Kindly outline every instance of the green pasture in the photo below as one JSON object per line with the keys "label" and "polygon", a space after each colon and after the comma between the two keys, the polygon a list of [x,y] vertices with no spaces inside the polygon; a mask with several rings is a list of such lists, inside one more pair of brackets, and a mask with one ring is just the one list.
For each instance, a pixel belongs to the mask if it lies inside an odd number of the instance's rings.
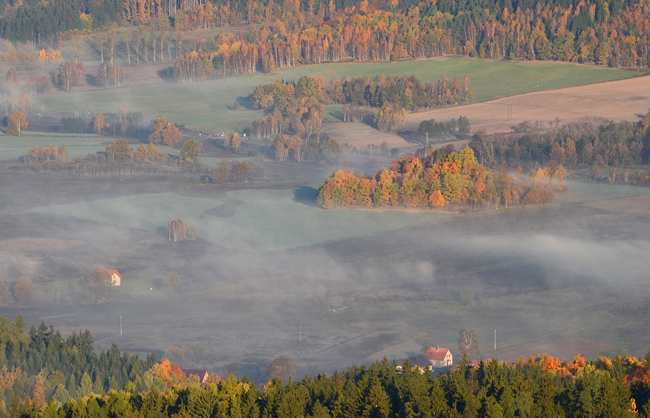
{"label": "green pasture", "polygon": [[[304,66],[281,70],[271,74],[253,74],[216,80],[184,84],[168,83],[75,93],[59,94],[34,97],[34,105],[54,110],[101,112],[106,116],[125,106],[143,113],[146,119],[152,119],[161,114],[177,124],[185,125],[189,128],[209,133],[218,133],[244,130],[253,121],[263,117],[263,111],[251,110],[248,98],[256,85],[271,82],[276,78],[295,80],[304,75],[324,77],[328,81],[333,78],[373,76],[380,74],[392,76],[414,75],[424,82],[432,82],[445,76],[449,77],[469,75],[478,101],[483,101],[525,93],[627,78],[638,74],[630,71],[571,64],[510,61],[492,61],[457,57],[398,62],[366,63],[341,63]],[[236,112],[229,109],[237,99],[242,108]],[[336,109],[332,108],[327,110],[330,117]]]}
{"label": "green pasture", "polygon": [[[309,187],[293,190],[247,190],[233,191],[221,198],[190,197],[169,193],[130,195],[124,197],[39,207],[29,211],[34,212],[59,214],[158,232],[166,236],[166,226],[169,218],[180,218],[198,230],[200,238],[225,247],[250,251],[263,251],[280,250],[345,238],[398,229],[409,226],[446,219],[455,216],[450,213],[429,211],[413,212],[401,211],[323,210],[313,206],[314,190]],[[226,199],[236,199],[243,202],[231,217],[218,217],[204,212],[224,203]]]}
{"label": "green pasture", "polygon": [[593,201],[614,199],[646,195],[650,195],[650,188],[627,185],[600,183],[590,183],[568,180],[566,182],[569,186],[568,192],[556,194],[555,202],[562,203],[576,203]]}
{"label": "green pasture", "polygon": [[26,154],[29,149],[35,146],[60,146],[64,144],[68,152],[70,158],[79,158],[84,157],[90,153],[96,153],[105,150],[107,144],[114,139],[94,135],[76,134],[65,134],[30,132],[26,131],[20,137],[4,135],[0,135],[0,160],[18,159],[22,155]]}

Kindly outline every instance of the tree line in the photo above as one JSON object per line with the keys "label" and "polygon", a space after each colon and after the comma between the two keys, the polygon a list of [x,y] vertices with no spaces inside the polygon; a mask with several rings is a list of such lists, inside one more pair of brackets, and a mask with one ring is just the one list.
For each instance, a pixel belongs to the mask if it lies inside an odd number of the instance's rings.
{"label": "tree line", "polygon": [[51,417],[84,417],[106,416],[117,417],[148,416],[152,417],[201,416],[240,417],[244,418],[335,417],[351,416],[373,418],[422,417],[622,417],[647,416],[650,409],[649,397],[650,355],[641,360],[631,356],[603,357],[590,361],[579,355],[568,361],[561,361],[548,355],[541,355],[509,363],[494,360],[482,361],[475,367],[469,365],[466,357],[451,371],[435,376],[407,360],[400,365],[386,360],[369,365],[353,366],[329,375],[324,373],[306,377],[300,381],[276,378],[264,386],[257,386],[245,377],[239,380],[230,374],[227,379],[206,385],[171,383],[178,372],[174,364],[164,361],[158,365],[158,374],[168,379],[168,389],[143,392],[132,386],[126,390],[113,390],[103,397],[93,394],[64,402],[52,401],[44,407],[28,399],[14,404],[9,412],[10,416]]}
{"label": "tree line", "polygon": [[520,204],[525,205],[549,203],[554,199],[554,191],[565,191],[569,187],[563,182],[567,172],[561,165],[551,164],[544,169],[532,170],[527,176],[523,176],[521,166],[511,175],[506,166],[499,166],[496,170],[492,170],[479,163],[470,148],[466,148],[460,152],[455,152],[452,145],[436,150],[431,150],[425,160],[420,152],[418,156],[404,155],[401,160],[394,160],[389,169],[378,170],[371,176],[366,176],[358,172],[353,174],[350,170],[337,170],[319,186],[317,202],[320,207],[325,208],[358,206],[363,207],[391,207],[438,208],[449,206],[456,208],[468,207],[474,209],[503,205]]}
{"label": "tree line", "polygon": [[650,163],[650,118],[645,117],[636,122],[614,122],[603,119],[589,118],[573,123],[560,125],[557,121],[547,126],[537,123],[524,122],[514,127],[510,133],[487,135],[482,131],[474,134],[469,144],[480,161],[489,166],[495,166],[503,163],[513,166],[538,162],[545,164],[552,162],[571,168],[595,166],[620,168],[644,165]]}
{"label": "tree line", "polygon": [[[600,0],[548,0],[540,3],[527,0],[468,0],[461,5],[457,2],[439,2],[433,0],[377,3],[369,4],[368,0],[286,1],[281,4],[270,0],[255,2],[251,0],[216,1],[186,0],[107,0],[99,3],[86,0],[64,0],[56,3],[28,2],[9,6],[0,21],[0,36],[13,41],[43,42],[61,32],[73,39],[75,31],[88,31],[111,26],[111,22],[150,26],[146,35],[137,34],[137,45],[143,44],[148,57],[148,50],[164,60],[166,41],[168,58],[171,59],[171,27],[175,30],[176,62],[180,80],[240,74],[324,62],[338,62],[343,60],[380,61],[422,58],[454,54],[494,59],[552,60],[592,63],[617,67],[647,67],[649,60],[650,29],[644,23],[644,16],[650,14],[648,3],[629,0],[604,1]],[[247,25],[249,29],[220,34],[193,47],[191,52],[184,52],[182,30]],[[123,41],[130,62],[130,35],[126,34]],[[135,50],[136,61],[140,54]]]}
{"label": "tree line", "polygon": [[137,384],[143,381],[144,373],[156,364],[156,358],[152,353],[144,359],[119,351],[114,344],[108,351],[96,351],[93,346],[93,337],[88,330],[78,333],[74,332],[65,339],[59,331],[42,323],[38,327],[32,326],[27,331],[27,324],[20,315],[13,321],[0,316],[0,362],[3,366],[0,370],[0,415],[6,416],[10,406],[29,398],[34,406],[44,406],[52,399],[62,404],[74,398],[82,397],[94,393],[102,395],[112,389],[123,389],[128,383]]}
{"label": "tree line", "polygon": [[406,111],[468,101],[476,98],[467,74],[462,81],[456,76],[451,81],[446,77],[433,83],[422,83],[415,76],[389,77],[380,75],[372,79],[365,77],[339,80],[334,78],[328,85],[322,77],[302,76],[295,82],[276,79],[272,84],[259,84],[251,95],[253,107],[269,110],[266,118],[251,124],[250,133],[253,138],[270,138],[292,132],[300,137],[319,137],[324,114],[324,104],[344,104],[348,109],[344,108],[344,113],[348,111],[349,106],[368,106],[381,108],[375,121],[381,130],[395,130],[403,125]]}
{"label": "tree line", "polygon": [[119,138],[105,147],[104,153],[89,154],[84,158],[70,161],[64,145],[60,147],[46,147],[36,146],[30,149],[22,158],[24,163],[32,165],[36,172],[69,172],[73,174],[94,176],[109,175],[169,174],[179,172],[179,165],[191,165],[196,163],[198,157],[202,152],[202,145],[196,138],[192,137],[184,143],[177,157],[171,157],[151,143],[147,146],[141,143],[135,151],[124,138]]}
{"label": "tree line", "polygon": [[370,6],[365,0],[357,6],[328,13],[315,14],[301,5],[281,8],[281,17],[260,4],[252,10],[248,8],[249,20],[259,23],[244,35],[232,32],[222,33],[202,43],[194,50],[176,59],[174,69],[175,78],[182,82],[262,71],[271,72],[277,69],[326,62],[338,62],[350,59],[361,61],[390,61],[428,58],[447,55],[460,55],[493,59],[551,60],[588,63],[618,67],[647,67],[649,62],[650,28],[642,23],[650,11],[647,3],[627,1],[609,4],[599,0],[537,3],[535,8],[523,1],[497,0],[464,2],[461,8],[455,2],[421,1],[389,4],[394,7],[379,8]]}

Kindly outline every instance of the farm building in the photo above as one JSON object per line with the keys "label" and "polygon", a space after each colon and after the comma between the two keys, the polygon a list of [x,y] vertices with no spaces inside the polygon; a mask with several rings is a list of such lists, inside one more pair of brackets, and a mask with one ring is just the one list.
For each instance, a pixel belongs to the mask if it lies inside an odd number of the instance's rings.
{"label": "farm building", "polygon": [[437,346],[435,347],[429,347],[427,350],[427,357],[429,361],[433,367],[444,367],[449,366],[453,364],[453,357],[450,350],[447,348],[442,348]]}
{"label": "farm building", "polygon": [[118,270],[107,270],[111,280],[111,284],[114,286],[120,286],[122,277]]}
{"label": "farm building", "polygon": [[204,383],[207,379],[209,374],[207,370],[187,369],[182,369],[182,372],[185,374],[186,378],[190,378],[190,376],[194,375],[198,377],[200,382],[200,383]]}

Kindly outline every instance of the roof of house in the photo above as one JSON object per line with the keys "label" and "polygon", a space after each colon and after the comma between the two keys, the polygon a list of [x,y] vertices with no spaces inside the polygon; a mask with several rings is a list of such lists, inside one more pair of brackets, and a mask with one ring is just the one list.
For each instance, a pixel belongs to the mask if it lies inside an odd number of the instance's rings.
{"label": "roof of house", "polygon": [[434,347],[429,347],[427,350],[427,356],[429,360],[440,361],[444,360],[446,355],[451,351],[447,348],[436,347],[438,346]]}
{"label": "roof of house", "polygon": [[208,374],[207,370],[191,369],[182,369],[183,372],[188,379],[191,375],[197,375],[202,382]]}
{"label": "roof of house", "polygon": [[121,279],[122,277],[118,270],[114,269],[116,270],[107,270],[107,273],[108,271],[110,277],[114,276],[112,275],[116,275]]}

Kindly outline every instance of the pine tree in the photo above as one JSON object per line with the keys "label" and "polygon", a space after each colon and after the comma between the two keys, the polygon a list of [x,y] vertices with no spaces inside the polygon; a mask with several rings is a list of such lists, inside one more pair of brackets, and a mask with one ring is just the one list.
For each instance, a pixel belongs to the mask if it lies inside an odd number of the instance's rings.
{"label": "pine tree", "polygon": [[84,373],[81,379],[81,383],[80,390],[78,394],[79,396],[83,397],[89,395],[93,390],[93,386],[92,381],[88,373]]}
{"label": "pine tree", "polygon": [[97,373],[96,376],[93,387],[93,393],[94,393],[101,396],[105,393],[104,388],[104,386],[100,377]]}

